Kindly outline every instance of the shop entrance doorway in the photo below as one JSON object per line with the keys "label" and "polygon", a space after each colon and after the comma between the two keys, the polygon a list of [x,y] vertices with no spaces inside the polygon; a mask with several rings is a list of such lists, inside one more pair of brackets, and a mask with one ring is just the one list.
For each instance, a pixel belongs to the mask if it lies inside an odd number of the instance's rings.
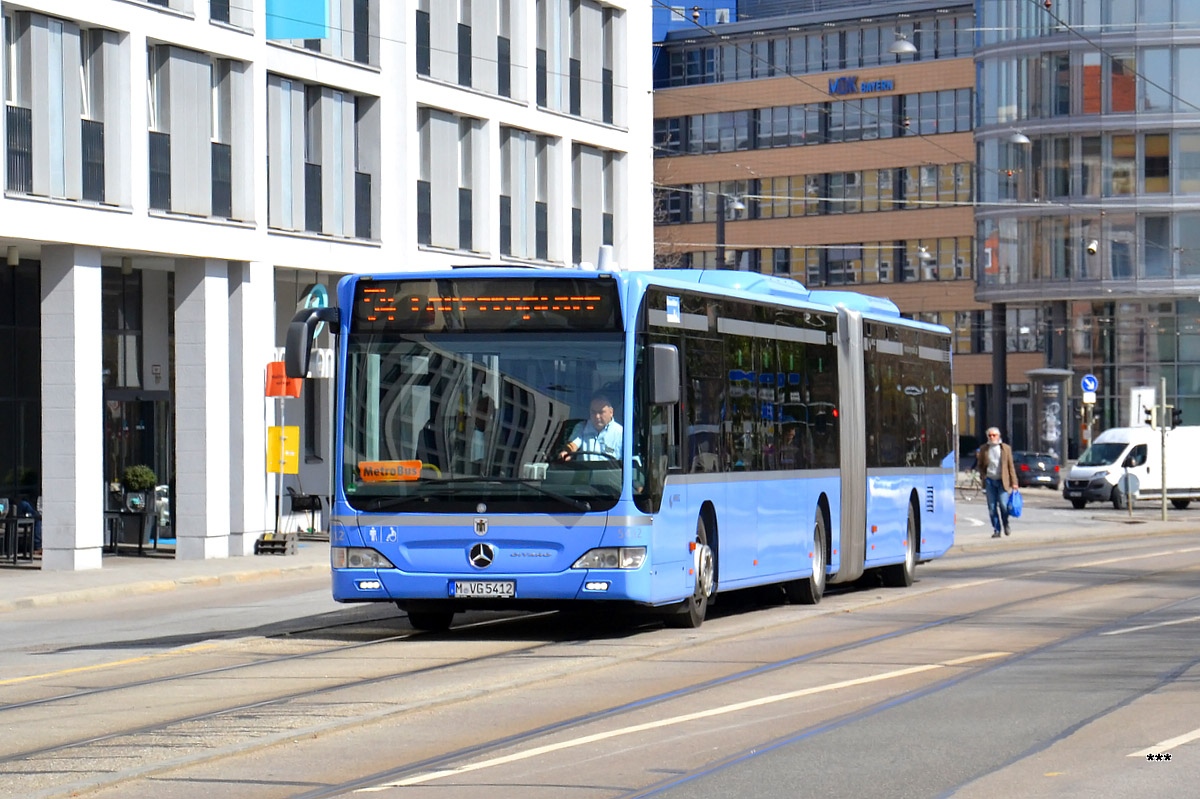
{"label": "shop entrance doorway", "polygon": [[121,479],[127,467],[143,464],[153,470],[156,479],[153,491],[145,499],[149,516],[144,536],[159,539],[173,538],[171,512],[174,502],[173,460],[172,451],[174,438],[172,410],[168,392],[149,392],[137,390],[108,389],[105,393],[104,412],[104,444],[106,495],[106,512],[121,509],[125,503],[121,487]]}

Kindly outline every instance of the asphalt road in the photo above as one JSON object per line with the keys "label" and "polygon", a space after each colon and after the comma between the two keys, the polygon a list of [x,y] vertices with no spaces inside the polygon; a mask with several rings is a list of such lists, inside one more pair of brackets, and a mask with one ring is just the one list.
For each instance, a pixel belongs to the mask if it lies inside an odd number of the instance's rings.
{"label": "asphalt road", "polygon": [[[400,613],[387,606],[337,606],[329,600],[326,579],[312,577],[119,599],[101,604],[26,609],[5,614],[0,657],[0,796],[194,797],[471,796],[499,798],[663,796],[1143,796],[1190,795],[1200,775],[1200,648],[1200,540],[1192,533],[1030,545],[1017,527],[1009,540],[962,532],[951,556],[918,568],[918,583],[906,590],[864,584],[832,593],[816,608],[786,605],[774,591],[725,596],[699,631],[670,630],[628,619],[551,615],[470,614],[446,635],[414,634]],[[1024,532],[1031,539],[1035,524],[1060,525],[1058,509],[1035,498]],[[1085,529],[1092,515],[1066,507],[1061,512]],[[961,529],[976,510],[959,506]]]}

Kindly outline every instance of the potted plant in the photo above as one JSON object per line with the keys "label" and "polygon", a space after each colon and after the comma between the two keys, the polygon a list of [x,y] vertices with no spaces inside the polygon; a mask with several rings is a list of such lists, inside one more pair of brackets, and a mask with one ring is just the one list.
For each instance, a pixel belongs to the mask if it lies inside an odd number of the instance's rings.
{"label": "potted plant", "polygon": [[143,514],[143,518],[130,521],[124,525],[125,529],[124,540],[129,541],[131,531],[134,542],[140,536],[145,544],[150,528],[145,522],[144,516],[150,508],[150,499],[153,495],[157,482],[156,473],[148,466],[139,464],[127,467],[121,477],[121,485],[124,492],[124,509],[129,512]]}
{"label": "potted plant", "polygon": [[148,506],[148,496],[155,488],[157,481],[155,472],[148,466],[139,464],[127,467],[122,475],[121,484],[125,494],[126,509],[133,511],[142,511]]}

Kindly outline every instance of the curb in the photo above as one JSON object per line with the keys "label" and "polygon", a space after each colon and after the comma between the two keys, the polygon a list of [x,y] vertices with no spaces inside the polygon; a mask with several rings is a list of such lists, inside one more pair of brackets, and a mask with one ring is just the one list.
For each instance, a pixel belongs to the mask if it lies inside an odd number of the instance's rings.
{"label": "curb", "polygon": [[328,562],[257,570],[248,570],[216,575],[190,575],[174,579],[154,580],[98,586],[0,600],[0,613],[23,609],[40,608],[172,591],[188,588],[247,583],[290,576],[305,576],[311,574],[327,574],[329,570]]}

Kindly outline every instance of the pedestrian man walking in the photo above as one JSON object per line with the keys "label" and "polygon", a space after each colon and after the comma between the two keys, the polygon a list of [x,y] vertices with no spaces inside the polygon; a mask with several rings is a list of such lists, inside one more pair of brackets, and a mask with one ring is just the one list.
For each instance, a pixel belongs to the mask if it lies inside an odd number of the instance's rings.
{"label": "pedestrian man walking", "polygon": [[994,531],[992,537],[997,539],[1002,534],[1010,535],[1007,494],[1017,487],[1017,477],[1011,447],[1001,441],[1000,429],[992,427],[987,430],[987,442],[977,450],[977,466],[986,491],[988,510]]}

